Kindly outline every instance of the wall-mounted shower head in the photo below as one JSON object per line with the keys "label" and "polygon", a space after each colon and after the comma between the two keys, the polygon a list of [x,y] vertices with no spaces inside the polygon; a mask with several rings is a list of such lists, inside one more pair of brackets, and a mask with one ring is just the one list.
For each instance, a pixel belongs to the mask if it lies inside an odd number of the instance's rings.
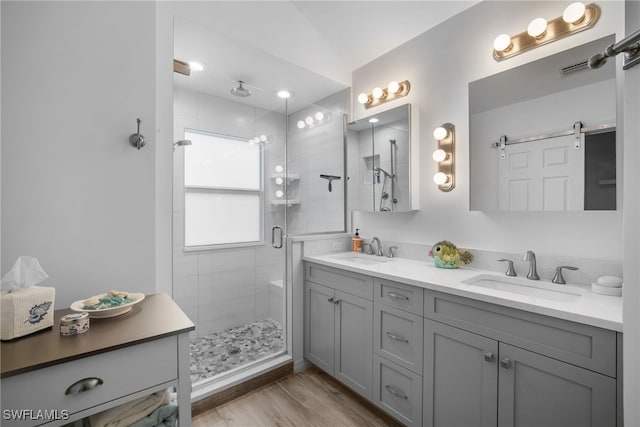
{"label": "wall-mounted shower head", "polygon": [[251,95],[251,91],[250,90],[245,88],[243,85],[245,82],[241,80],[238,80],[238,87],[235,87],[230,90],[230,93],[235,96],[242,97],[247,97]]}
{"label": "wall-mounted shower head", "polygon": [[174,143],[173,144],[173,150],[175,151],[176,146],[187,146],[192,145],[192,141],[190,140],[180,140]]}

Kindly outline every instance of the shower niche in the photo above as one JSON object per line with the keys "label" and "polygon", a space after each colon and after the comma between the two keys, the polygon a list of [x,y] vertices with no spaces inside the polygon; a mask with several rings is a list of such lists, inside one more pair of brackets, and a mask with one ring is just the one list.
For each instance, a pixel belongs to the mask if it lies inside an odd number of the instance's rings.
{"label": "shower niche", "polygon": [[371,115],[348,124],[349,191],[353,210],[372,212],[405,212],[419,209],[418,173],[417,120],[412,118],[412,109],[409,103],[380,113]]}

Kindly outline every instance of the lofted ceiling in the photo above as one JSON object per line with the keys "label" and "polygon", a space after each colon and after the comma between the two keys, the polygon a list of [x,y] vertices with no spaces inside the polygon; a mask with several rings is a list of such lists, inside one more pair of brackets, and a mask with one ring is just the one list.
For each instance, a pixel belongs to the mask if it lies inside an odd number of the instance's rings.
{"label": "lofted ceiling", "polygon": [[[206,93],[269,109],[278,109],[282,102],[275,99],[274,92],[284,87],[295,92],[289,107],[295,109],[325,97],[351,85],[351,72],[356,69],[477,3],[477,1],[417,1],[213,1],[185,2],[176,8],[174,30],[174,58],[185,61],[197,60],[205,64],[205,70],[188,77],[175,74],[175,85],[197,89]],[[244,80],[253,94],[246,98],[232,97],[229,92],[237,80]]]}

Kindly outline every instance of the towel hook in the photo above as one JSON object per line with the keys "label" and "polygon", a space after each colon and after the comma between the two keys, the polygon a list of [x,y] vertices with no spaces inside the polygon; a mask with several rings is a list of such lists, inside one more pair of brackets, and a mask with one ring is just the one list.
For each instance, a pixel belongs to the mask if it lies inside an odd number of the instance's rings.
{"label": "towel hook", "polygon": [[131,134],[129,138],[129,142],[132,146],[137,148],[139,150],[146,145],[144,137],[140,132],[140,129],[141,119],[137,117],[137,133]]}

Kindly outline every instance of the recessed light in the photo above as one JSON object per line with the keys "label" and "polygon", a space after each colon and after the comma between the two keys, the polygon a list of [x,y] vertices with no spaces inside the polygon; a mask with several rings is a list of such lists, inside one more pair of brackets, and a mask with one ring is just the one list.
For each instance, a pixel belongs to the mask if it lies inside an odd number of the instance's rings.
{"label": "recessed light", "polygon": [[291,98],[292,94],[290,91],[286,90],[281,90],[277,92],[277,96],[280,98],[285,99]]}
{"label": "recessed light", "polygon": [[194,61],[192,61],[188,63],[191,70],[194,71],[203,71],[204,69],[203,63],[202,65],[201,63]]}

